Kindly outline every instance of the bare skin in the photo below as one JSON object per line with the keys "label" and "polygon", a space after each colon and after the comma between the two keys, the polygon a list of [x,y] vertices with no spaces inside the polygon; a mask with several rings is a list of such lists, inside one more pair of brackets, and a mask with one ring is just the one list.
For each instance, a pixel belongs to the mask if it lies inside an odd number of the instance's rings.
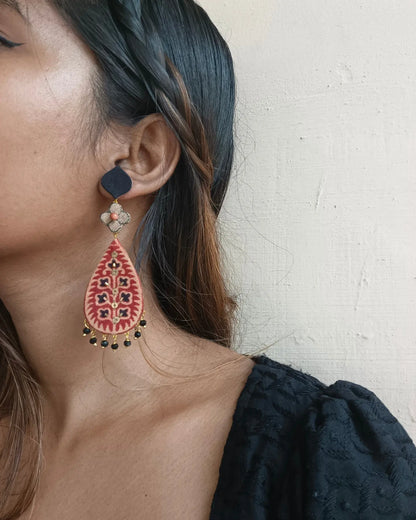
{"label": "bare skin", "polygon": [[[147,323],[143,338],[131,348],[117,351],[92,347],[80,333],[83,321],[83,297],[90,277],[113,236],[98,219],[113,199],[99,186],[102,175],[118,163],[132,177],[133,189],[119,200],[133,218],[118,236],[123,246],[132,253],[134,233],[157,191],[174,172],[181,151],[173,134],[158,115],[149,116],[134,128],[116,127],[103,135],[97,155],[79,148],[80,119],[90,104],[90,78],[97,65],[91,51],[75,36],[60,17],[44,0],[19,0],[30,26],[13,10],[0,2],[0,36],[25,45],[10,49],[0,45],[0,192],[2,196],[2,217],[0,221],[0,297],[12,315],[25,355],[41,383],[45,416],[44,465],[39,492],[33,506],[21,518],[25,520],[150,519],[207,519],[223,450],[237,399],[255,362],[212,342],[189,335],[167,322],[150,287],[148,273],[141,271]],[[192,382],[185,379],[224,365],[217,373]],[[151,368],[145,358],[179,377],[160,375]]]}

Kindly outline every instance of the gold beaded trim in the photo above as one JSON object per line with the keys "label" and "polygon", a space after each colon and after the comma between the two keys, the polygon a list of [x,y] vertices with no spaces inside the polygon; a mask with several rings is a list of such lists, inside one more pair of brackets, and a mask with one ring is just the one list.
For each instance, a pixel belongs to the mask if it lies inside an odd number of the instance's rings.
{"label": "gold beaded trim", "polygon": [[[98,342],[97,333],[88,323],[86,319],[84,319],[84,324],[83,335],[84,337],[91,334],[90,343],[94,346],[98,346]],[[133,339],[136,340],[141,337],[142,333],[142,328],[146,328],[145,312],[144,310],[139,321],[134,328],[134,332]],[[125,337],[123,345],[127,348],[131,345],[130,335],[133,331],[129,331],[123,334]],[[108,347],[110,345],[107,334],[103,334],[101,343],[100,345],[103,349]],[[118,336],[117,334],[115,335],[109,335],[113,337],[112,338],[111,348],[114,350],[117,350],[119,346],[117,342]]]}

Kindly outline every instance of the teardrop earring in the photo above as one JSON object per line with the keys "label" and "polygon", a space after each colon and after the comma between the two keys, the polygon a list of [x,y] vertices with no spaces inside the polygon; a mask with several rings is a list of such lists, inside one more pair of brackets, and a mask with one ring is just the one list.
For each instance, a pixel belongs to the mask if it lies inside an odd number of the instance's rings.
{"label": "teardrop earring", "polygon": [[109,340],[111,336],[111,349],[116,350],[119,346],[117,340],[118,335],[125,335],[124,346],[129,347],[131,343],[130,334],[134,329],[134,340],[142,335],[141,328],[147,326],[144,317],[142,285],[136,270],[127,252],[120,243],[117,237],[119,231],[132,220],[130,214],[123,209],[122,205],[118,202],[118,198],[129,191],[132,186],[131,177],[121,168],[117,166],[103,176],[101,183],[105,190],[111,194],[114,200],[109,209],[101,215],[101,220],[114,235],[114,239],[109,246],[92,276],[87,288],[84,301],[84,322],[83,337],[91,333],[90,344],[98,345],[97,332],[103,333],[101,347],[106,348],[110,344]]}

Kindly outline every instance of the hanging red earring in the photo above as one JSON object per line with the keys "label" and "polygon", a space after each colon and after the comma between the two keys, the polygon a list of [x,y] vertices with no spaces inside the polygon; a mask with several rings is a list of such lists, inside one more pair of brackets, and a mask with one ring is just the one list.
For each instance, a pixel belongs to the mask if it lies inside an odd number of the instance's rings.
{"label": "hanging red earring", "polygon": [[120,243],[117,237],[119,232],[131,219],[130,214],[123,209],[122,205],[118,202],[118,198],[129,191],[132,186],[131,177],[121,168],[117,166],[103,176],[101,183],[105,190],[111,194],[114,200],[109,209],[101,215],[101,220],[114,235],[114,239],[109,246],[92,276],[87,288],[84,301],[84,310],[85,314],[83,336],[91,334],[90,343],[98,346],[97,332],[102,333],[101,347],[105,348],[109,346],[115,351],[118,347],[118,335],[125,335],[124,346],[128,347],[132,344],[130,334],[134,333],[134,339],[139,338],[142,334],[141,328],[147,327],[144,317],[142,285],[136,270],[127,252]]}

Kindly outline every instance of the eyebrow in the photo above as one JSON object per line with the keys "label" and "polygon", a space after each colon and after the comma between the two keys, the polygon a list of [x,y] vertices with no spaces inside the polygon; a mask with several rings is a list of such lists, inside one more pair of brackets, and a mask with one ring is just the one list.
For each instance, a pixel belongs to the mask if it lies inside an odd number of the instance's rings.
{"label": "eyebrow", "polygon": [[27,18],[23,13],[21,9],[20,5],[17,0],[0,0],[0,8],[3,7],[8,7],[12,9],[16,12],[24,19],[27,24],[31,24]]}

